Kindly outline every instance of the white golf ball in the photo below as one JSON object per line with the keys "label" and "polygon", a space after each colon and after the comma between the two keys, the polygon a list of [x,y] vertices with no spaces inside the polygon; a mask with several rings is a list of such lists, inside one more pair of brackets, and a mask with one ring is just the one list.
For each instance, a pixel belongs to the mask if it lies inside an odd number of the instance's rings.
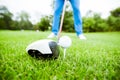
{"label": "white golf ball", "polygon": [[67,48],[71,46],[72,42],[70,38],[71,37],[65,36],[61,36],[63,37],[60,37],[58,44],[59,45],[64,48]]}

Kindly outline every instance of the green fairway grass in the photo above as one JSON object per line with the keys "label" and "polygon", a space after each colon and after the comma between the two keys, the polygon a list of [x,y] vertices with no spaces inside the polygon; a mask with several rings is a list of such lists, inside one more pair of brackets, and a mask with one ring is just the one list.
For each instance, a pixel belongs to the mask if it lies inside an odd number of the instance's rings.
{"label": "green fairway grass", "polygon": [[0,33],[0,80],[120,80],[120,32],[116,32],[90,33],[84,33],[87,38],[87,40],[81,40],[77,38],[75,33],[67,33],[63,32],[62,35],[66,35],[70,37],[72,40],[72,44],[67,50],[65,60],[63,57],[63,50],[64,49],[60,48],[60,54],[58,59],[54,60],[38,60],[29,56],[26,51],[26,47],[31,43],[38,40],[45,39],[50,33],[51,32],[46,32],[26,31],[7,31],[1,30]]}

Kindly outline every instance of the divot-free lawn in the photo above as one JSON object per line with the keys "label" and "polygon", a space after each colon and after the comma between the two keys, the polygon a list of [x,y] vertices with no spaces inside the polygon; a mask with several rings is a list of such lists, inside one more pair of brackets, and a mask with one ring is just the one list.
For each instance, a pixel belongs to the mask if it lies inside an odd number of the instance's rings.
{"label": "divot-free lawn", "polygon": [[32,42],[37,40],[44,39],[50,34],[50,32],[46,32],[26,31],[7,31],[1,30],[0,33],[0,80],[120,80],[120,32],[109,32],[89,33],[85,33],[86,38],[88,39],[84,41],[77,38],[75,33],[64,33],[63,31],[62,35],[66,35],[70,37],[72,40],[72,44],[67,50],[66,57],[64,60],[63,57],[63,50],[64,49],[60,48],[60,54],[58,59],[54,60],[38,60],[29,56],[26,52],[25,50],[28,44],[32,43]]}

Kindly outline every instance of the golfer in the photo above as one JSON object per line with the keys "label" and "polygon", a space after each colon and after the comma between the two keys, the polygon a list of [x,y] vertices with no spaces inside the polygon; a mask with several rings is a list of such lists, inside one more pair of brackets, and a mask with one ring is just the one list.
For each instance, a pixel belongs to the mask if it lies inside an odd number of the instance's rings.
{"label": "golfer", "polygon": [[[71,4],[73,9],[74,21],[74,27],[77,35],[79,39],[81,39],[85,40],[87,38],[83,35],[82,24],[82,20],[80,10],[80,0],[69,0]],[[49,38],[53,38],[57,36],[58,35],[59,27],[60,17],[64,4],[65,0],[55,0],[55,4],[54,7],[55,5],[54,10],[54,14],[52,28],[52,33],[47,37]]]}

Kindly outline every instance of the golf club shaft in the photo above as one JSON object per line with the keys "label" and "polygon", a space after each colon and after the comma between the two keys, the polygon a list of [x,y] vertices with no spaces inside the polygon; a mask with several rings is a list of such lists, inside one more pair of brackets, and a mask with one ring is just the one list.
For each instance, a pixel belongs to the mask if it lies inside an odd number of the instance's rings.
{"label": "golf club shaft", "polygon": [[63,22],[65,13],[65,11],[67,0],[65,0],[63,8],[63,10],[61,18],[60,26],[58,34],[58,42],[59,40],[61,31],[62,31]]}

